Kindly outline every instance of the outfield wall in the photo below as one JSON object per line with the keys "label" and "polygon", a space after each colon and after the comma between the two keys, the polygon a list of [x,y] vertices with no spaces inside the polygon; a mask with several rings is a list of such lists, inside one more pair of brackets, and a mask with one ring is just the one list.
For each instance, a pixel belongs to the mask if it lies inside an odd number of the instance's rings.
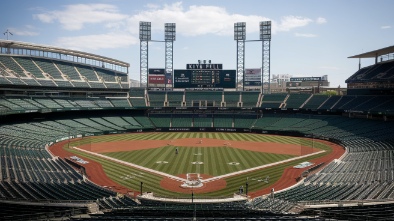
{"label": "outfield wall", "polygon": [[247,128],[224,128],[204,127],[172,127],[170,128],[155,128],[155,131],[158,132],[229,132],[246,133],[251,132],[251,130]]}

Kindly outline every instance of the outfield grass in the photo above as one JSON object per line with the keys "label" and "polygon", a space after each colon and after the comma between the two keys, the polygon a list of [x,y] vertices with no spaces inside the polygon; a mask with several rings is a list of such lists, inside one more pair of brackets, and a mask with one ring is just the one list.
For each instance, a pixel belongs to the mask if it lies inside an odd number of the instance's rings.
{"label": "outfield grass", "polygon": [[[114,135],[93,137],[86,137],[80,140],[71,142],[70,145],[77,146],[84,144],[117,141],[140,140],[168,140],[186,138],[207,138],[227,140],[246,141],[265,142],[269,142],[291,144],[306,146],[312,146],[312,142],[313,141],[297,137],[289,137],[283,136],[267,135],[247,133],[220,133],[186,132],[165,132],[163,133],[135,133]],[[322,147],[321,143],[314,142],[314,147],[318,148]]]}
{"label": "outfield grass", "polygon": [[[128,134],[85,138],[81,140],[71,142],[70,145],[77,146],[84,144],[125,140],[156,140],[163,139],[167,140],[181,138],[209,138],[229,140],[287,143],[305,146],[313,146],[317,148],[325,150],[326,152],[310,157],[247,173],[225,179],[227,183],[226,188],[215,192],[199,194],[195,194],[197,198],[198,196],[212,197],[220,197],[231,196],[241,185],[245,185],[246,179],[249,178],[249,192],[255,191],[269,186],[276,182],[281,176],[285,168],[297,165],[302,162],[326,155],[331,152],[331,148],[323,143],[315,142],[299,138],[255,134],[219,133],[174,133],[148,133]],[[140,182],[144,182],[144,191],[151,191],[158,195],[178,197],[188,197],[188,194],[176,193],[164,189],[160,187],[160,182],[162,177],[142,171],[91,155],[72,149],[65,148],[66,150],[98,162],[102,164],[104,170],[108,177],[120,184],[131,189],[139,190]],[[250,159],[263,159],[266,153],[260,153],[233,148],[199,147],[194,148],[186,147],[179,147],[181,152],[190,157],[198,157],[204,162],[211,162],[200,166],[200,173],[209,173],[214,176],[227,173],[226,170],[235,170],[237,166],[228,166],[224,164],[218,165],[215,159],[223,159],[222,162],[238,162],[242,161],[242,166],[252,167],[257,161],[252,163]],[[153,149],[133,151],[130,155],[130,162],[151,165],[150,167],[161,171],[165,170],[172,174],[177,174],[186,173],[193,168],[181,155],[175,160],[174,147],[163,147]],[[270,183],[259,182],[254,179],[264,178],[270,176]],[[171,164],[155,164],[158,160],[172,162]],[[280,157],[289,157],[288,155],[280,155],[271,158],[279,157],[274,161],[281,161]],[[119,153],[108,153],[118,155],[117,158],[127,157]],[[203,155],[192,155],[197,152],[201,152]],[[179,165],[188,165],[187,167]],[[128,179],[124,178],[129,175]],[[257,154],[262,154],[257,157]]]}

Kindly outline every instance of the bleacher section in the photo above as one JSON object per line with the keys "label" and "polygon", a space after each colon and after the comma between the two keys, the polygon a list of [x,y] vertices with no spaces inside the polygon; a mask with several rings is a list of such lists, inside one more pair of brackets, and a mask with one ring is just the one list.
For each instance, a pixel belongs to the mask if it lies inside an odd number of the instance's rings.
{"label": "bleacher section", "polygon": [[309,94],[290,94],[285,104],[285,108],[288,108],[299,109],[310,96],[311,98],[311,95]]}
{"label": "bleacher section", "polygon": [[148,95],[149,97],[149,103],[151,107],[163,107],[166,97],[166,93],[165,93],[158,91],[149,91]]}
{"label": "bleacher section", "polygon": [[287,94],[264,94],[263,96],[262,103],[261,107],[264,108],[280,108],[280,107],[284,101],[285,97],[286,99]]}
{"label": "bleacher section", "polygon": [[99,80],[96,74],[92,68],[83,66],[81,65],[75,65],[75,66],[79,73],[83,76],[90,82],[95,82],[99,81]]}
{"label": "bleacher section", "polygon": [[116,98],[109,98],[108,100],[111,102],[114,107],[131,107],[127,99],[118,98],[114,99]]}
{"label": "bleacher section", "polygon": [[258,99],[260,94],[260,92],[241,92],[243,107],[256,107],[258,103]]}
{"label": "bleacher section", "polygon": [[193,119],[192,116],[184,115],[173,115],[171,119],[172,125],[172,127],[185,127],[187,128],[192,127],[192,123]]}
{"label": "bleacher section", "polygon": [[25,111],[30,110],[53,109],[75,109],[84,108],[88,109],[107,108],[131,108],[130,104],[126,98],[114,98],[104,99],[90,98],[90,99],[59,97],[29,97],[31,98],[23,97],[8,97],[4,99],[0,99],[0,108],[10,111]]}
{"label": "bleacher section", "polygon": [[326,95],[313,95],[302,108],[305,109],[317,110],[329,97]]}
{"label": "bleacher section", "polygon": [[[149,118],[145,116],[135,116],[133,117],[142,127],[143,128],[154,128],[154,126]],[[128,118],[124,117],[125,120],[128,120],[126,119]]]}
{"label": "bleacher section", "polygon": [[[224,92],[224,100],[226,104],[226,107],[238,107],[238,103],[240,102],[240,92],[236,92],[228,91],[229,92]],[[247,95],[246,97],[248,97]],[[256,99],[255,100],[256,102]]]}
{"label": "bleacher section", "polygon": [[[317,95],[309,96],[303,95],[301,96],[292,94],[288,96],[286,101],[282,101],[287,95],[282,94],[278,95],[263,95],[262,108],[279,109],[279,106],[284,102],[282,109],[302,109],[315,111],[318,110],[328,111],[332,110],[339,111],[347,111],[382,112],[392,111],[391,108],[394,101],[394,96],[373,96],[369,95],[349,96],[335,96]],[[20,96],[10,96],[0,99],[0,109],[10,112],[15,111],[20,111],[50,109],[84,108],[88,109],[101,108],[137,108],[146,107],[146,102],[144,97],[130,97],[129,99],[123,98],[75,98],[56,96],[52,97],[44,96],[36,96],[32,97]],[[169,93],[157,92],[149,92],[150,102],[151,107],[164,107],[166,97],[167,95],[168,104],[172,107],[180,107],[182,103],[183,92],[173,92]],[[243,92],[241,95],[243,99],[248,99]],[[243,101],[243,108],[247,104]],[[132,92],[134,96],[139,94]],[[254,102],[249,102],[249,104],[254,104]],[[257,98],[259,94],[255,94]]]}
{"label": "bleacher section", "polygon": [[171,91],[167,92],[167,99],[168,105],[166,106],[173,107],[181,107],[182,105],[184,94],[184,92],[178,92],[176,91],[170,92]]}
{"label": "bleacher section", "polygon": [[213,123],[214,127],[219,128],[232,128],[233,126],[233,117],[232,115],[220,114],[216,114],[214,117],[214,121]]}
{"label": "bleacher section", "polygon": [[363,68],[359,70],[345,81],[347,83],[359,82],[380,81],[386,81],[390,79],[394,76],[394,61],[390,60],[392,61],[383,62],[366,67]]}
{"label": "bleacher section", "polygon": [[193,119],[193,126],[196,127],[208,128],[212,127],[212,117],[208,116],[195,116]]}
{"label": "bleacher section", "polygon": [[[24,70],[28,72],[34,76],[33,78],[42,78],[44,77],[41,70],[36,66],[30,58],[16,57],[12,58],[24,68]],[[23,74],[26,75],[28,74]]]}
{"label": "bleacher section", "polygon": [[0,59],[0,64],[2,68],[12,70],[12,73],[17,75],[14,77],[23,77],[25,76],[24,71],[18,63],[16,63],[14,59],[10,56],[2,56],[1,54]]}
{"label": "bleacher section", "polygon": [[330,109],[340,100],[341,96],[334,95],[336,96],[334,96],[329,97],[327,100],[326,99],[322,105],[320,105],[319,109],[325,110],[329,110]]}
{"label": "bleacher section", "polygon": [[130,91],[130,103],[131,103],[133,107],[146,107],[145,93],[145,89],[143,88],[131,88]]}
{"label": "bleacher section", "polygon": [[166,115],[162,115],[156,114],[158,115],[150,115],[149,117],[152,122],[155,126],[160,128],[161,127],[170,127],[171,123],[171,118],[170,118]]}
{"label": "bleacher section", "polygon": [[[50,202],[54,203],[63,201],[80,203],[83,202],[97,202],[100,208],[104,209],[135,205],[137,204],[127,197],[118,198],[116,193],[98,186],[85,179],[73,168],[61,159],[52,157],[45,148],[46,145],[60,138],[78,133],[100,131],[107,131],[120,126],[131,128],[141,128],[141,125],[134,119],[130,117],[126,120],[120,117],[104,116],[101,118],[80,118],[52,121],[45,121],[26,123],[17,123],[10,125],[0,125],[0,161],[1,165],[0,182],[0,200],[39,202],[45,203]],[[100,123],[106,121],[105,125]]]}
{"label": "bleacher section", "polygon": [[256,115],[248,115],[244,114],[246,115],[238,115],[235,117],[234,118],[234,128],[251,128],[251,127],[254,123],[256,120]]}
{"label": "bleacher section", "polygon": [[43,72],[48,74],[53,78],[57,80],[64,79],[62,76],[61,72],[57,69],[53,62],[49,60],[37,58],[32,58],[33,62],[40,67]]}
{"label": "bleacher section", "polygon": [[222,98],[222,92],[212,91],[186,91],[185,94],[186,107],[201,106],[210,106],[219,107],[221,106]]}
{"label": "bleacher section", "polygon": [[115,89],[128,88],[128,82],[127,75],[105,69],[97,68],[93,68],[88,65],[73,63],[69,63],[65,61],[32,57],[14,56],[0,55],[0,67],[3,73],[3,77],[0,81],[0,84],[9,84],[20,85],[39,86],[54,87],[71,88],[75,87],[80,88],[108,88]]}

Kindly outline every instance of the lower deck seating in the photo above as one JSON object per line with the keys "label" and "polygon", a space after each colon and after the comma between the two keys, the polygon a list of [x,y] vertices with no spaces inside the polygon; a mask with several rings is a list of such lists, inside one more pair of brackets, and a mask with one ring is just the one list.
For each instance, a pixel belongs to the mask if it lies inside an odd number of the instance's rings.
{"label": "lower deck seating", "polygon": [[[275,195],[278,203],[277,211],[284,211],[296,203],[307,201],[317,202],[331,200],[377,200],[392,199],[394,195],[394,140],[391,136],[394,132],[394,122],[367,119],[351,118],[335,115],[282,114],[273,112],[260,115],[232,114],[202,114],[194,115],[189,113],[179,114],[153,114],[135,117],[125,114],[121,116],[102,114],[101,116],[79,117],[64,116],[53,119],[47,119],[25,120],[25,122],[11,122],[0,124],[0,162],[1,166],[0,181],[0,199],[29,200],[94,200],[99,199],[99,204],[104,208],[122,204],[111,191],[101,188],[83,179],[81,175],[63,161],[52,157],[45,149],[45,145],[70,134],[76,135],[82,133],[101,133],[115,130],[123,131],[129,128],[145,128],[145,124],[153,127],[203,127],[250,128],[271,131],[288,131],[312,134],[316,137],[324,139],[335,139],[347,148],[347,155],[329,164],[321,171],[308,177],[301,185]],[[266,204],[260,203],[261,208],[265,208]]]}

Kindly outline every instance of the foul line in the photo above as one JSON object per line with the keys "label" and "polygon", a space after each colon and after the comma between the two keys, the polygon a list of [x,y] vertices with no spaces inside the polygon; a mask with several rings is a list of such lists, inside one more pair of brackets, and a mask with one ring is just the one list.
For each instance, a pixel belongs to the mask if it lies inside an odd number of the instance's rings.
{"label": "foul line", "polygon": [[[162,172],[148,168],[135,164],[127,162],[117,159],[104,155],[75,147],[73,147],[74,149],[94,155],[102,158],[122,164],[143,170],[151,173],[156,174],[175,180],[182,182],[186,182],[187,180],[183,178]],[[272,163],[268,164],[239,171],[218,176],[206,179],[201,179],[201,183],[206,183],[220,179],[232,176],[249,172],[280,164],[300,159],[326,152],[323,150],[321,151],[305,155],[292,158],[285,160]]]}
{"label": "foul line", "polygon": [[210,182],[215,180],[224,178],[232,176],[249,172],[256,170],[257,170],[272,166],[296,160],[311,156],[325,152],[323,149],[322,151],[316,152],[314,153],[301,156],[292,158],[285,160],[272,163],[260,166],[247,169],[240,171],[235,172],[222,175],[210,178],[203,180],[200,181],[204,183]]}
{"label": "foul line", "polygon": [[79,147],[73,147],[73,148],[83,152],[85,152],[99,157],[112,161],[129,166],[143,170],[151,173],[160,175],[164,177],[168,177],[168,178],[183,182],[186,182],[187,180],[173,175],[162,172],[148,168],[140,166],[139,165],[127,162],[117,159],[107,156],[97,153],[93,152],[78,148]]}

